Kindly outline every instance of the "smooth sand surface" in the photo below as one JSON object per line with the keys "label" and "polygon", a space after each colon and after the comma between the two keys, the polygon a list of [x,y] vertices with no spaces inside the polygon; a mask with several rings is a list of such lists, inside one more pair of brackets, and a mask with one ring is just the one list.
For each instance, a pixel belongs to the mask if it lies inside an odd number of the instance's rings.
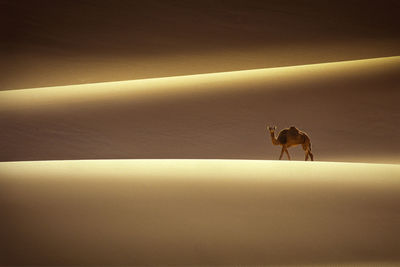
{"label": "smooth sand surface", "polygon": [[229,160],[81,160],[74,161],[1,162],[0,167],[0,209],[2,213],[0,224],[2,253],[1,264],[10,265],[209,265],[349,264],[362,263],[377,266],[386,263],[400,264],[400,205],[400,166],[387,164]]}
{"label": "smooth sand surface", "polygon": [[397,1],[389,0],[372,1],[344,0],[329,1],[311,0],[303,1],[213,0],[191,1],[139,0],[132,1],[120,0],[111,1],[101,0],[70,1],[66,0],[51,1],[43,0],[38,3],[28,0],[1,0],[0,5],[0,90],[121,80],[261,68],[399,55],[400,51],[400,40],[398,32],[398,17],[400,6]]}
{"label": "smooth sand surface", "polygon": [[[115,0],[56,1],[0,0],[0,265],[82,265],[170,265],[389,266],[400,266],[400,141],[400,42],[398,26],[399,3],[391,0],[373,1],[287,1],[229,0],[175,1],[153,0],[137,1]],[[278,130],[293,125],[308,133],[311,138],[315,162],[302,162],[304,154],[300,147],[289,148],[294,161],[277,161],[281,147],[272,146],[266,124],[278,126]]]}
{"label": "smooth sand surface", "polygon": [[[266,131],[266,125],[277,125],[279,129],[293,125],[308,133],[311,138],[315,159],[321,161],[336,161],[400,163],[400,127],[400,110],[399,106],[400,92],[400,57],[383,58],[254,70],[126,81],[4,91],[0,92],[0,161],[31,160],[77,159],[169,158],[278,159],[280,147],[272,145],[269,135]],[[305,155],[299,146],[289,150],[295,160],[303,160]]]}

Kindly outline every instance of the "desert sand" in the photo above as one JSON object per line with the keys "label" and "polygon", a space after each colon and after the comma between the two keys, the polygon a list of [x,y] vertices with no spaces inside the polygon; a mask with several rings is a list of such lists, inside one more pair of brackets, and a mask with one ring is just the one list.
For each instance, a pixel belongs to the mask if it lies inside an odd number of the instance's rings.
{"label": "desert sand", "polygon": [[82,160],[66,161],[2,162],[0,168],[2,175],[0,182],[2,219],[0,223],[2,234],[2,263],[8,265],[206,265],[241,265],[338,264],[364,264],[368,266],[393,266],[400,263],[399,225],[400,221],[400,166],[386,164],[239,160]]}
{"label": "desert sand", "polygon": [[[400,42],[398,26],[399,3],[390,0],[374,1],[277,1],[237,0],[167,1],[161,0],[137,1],[115,0],[55,1],[1,0],[0,8],[0,265],[50,266],[61,265],[99,266],[116,265],[174,265],[361,266],[400,266],[400,141]],[[272,145],[266,126],[278,125],[278,130],[293,125],[310,135],[315,162],[304,162],[304,153],[300,147],[289,148],[293,161],[278,161],[281,147]]]}
{"label": "desert sand", "polygon": [[111,1],[101,0],[70,1],[66,0],[51,1],[41,0],[40,4],[29,0],[1,0],[0,5],[0,57],[0,90],[138,79],[272,67],[297,65],[400,55],[400,40],[398,32],[398,17],[400,6],[397,1],[387,0],[373,1],[345,0],[327,1],[311,0],[303,1],[213,0],[191,1],[139,0],[132,1],[120,0]]}
{"label": "desert sand", "polygon": [[[280,148],[272,146],[266,125],[277,125],[279,129],[293,125],[308,133],[311,139],[315,159],[321,161],[341,161],[387,163],[399,163],[400,110],[397,103],[400,98],[400,56],[362,60],[243,71],[102,83],[2,91],[0,95],[0,111],[1,139],[0,161],[26,160],[155,158],[230,159],[278,159]],[[304,155],[300,147],[290,148],[294,160],[304,160]]]}
{"label": "desert sand", "polygon": [[[6,265],[316,265],[336,264],[341,265],[394,266],[400,262],[399,224],[400,220],[400,163],[398,138],[400,56],[362,60],[162,78],[0,91],[1,153],[0,171],[2,251],[1,264]],[[310,135],[316,162],[303,162],[303,151],[298,147],[289,149],[294,161],[276,161],[281,148],[272,146],[266,124],[278,124],[279,128],[294,124]]]}

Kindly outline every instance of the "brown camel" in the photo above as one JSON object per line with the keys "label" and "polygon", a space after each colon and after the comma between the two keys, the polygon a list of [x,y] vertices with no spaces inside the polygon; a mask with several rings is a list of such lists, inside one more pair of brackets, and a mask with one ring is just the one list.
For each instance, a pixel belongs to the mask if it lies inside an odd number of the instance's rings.
{"label": "brown camel", "polygon": [[271,138],[273,145],[281,145],[282,147],[281,153],[279,159],[281,160],[285,151],[289,160],[291,159],[288,150],[289,147],[295,146],[301,144],[305,153],[305,160],[307,161],[309,156],[312,162],[313,160],[313,155],[311,151],[311,143],[310,139],[306,133],[301,131],[293,126],[289,128],[284,129],[280,131],[277,138],[275,136],[275,132],[277,128],[276,126],[271,127],[267,125],[267,129],[269,130]]}

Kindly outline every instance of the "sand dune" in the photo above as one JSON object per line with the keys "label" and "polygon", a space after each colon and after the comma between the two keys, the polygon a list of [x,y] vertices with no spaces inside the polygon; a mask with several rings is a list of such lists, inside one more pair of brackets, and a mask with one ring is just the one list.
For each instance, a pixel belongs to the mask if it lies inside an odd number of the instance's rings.
{"label": "sand dune", "polygon": [[[199,265],[346,266],[400,266],[400,141],[400,41],[397,24],[400,5],[394,1],[224,1],[104,0],[66,1],[19,1],[1,0],[0,5],[0,248],[0,265],[52,266],[57,265]],[[315,162],[305,162],[302,148],[289,148],[293,161],[276,161],[281,147],[272,146],[266,124],[281,128],[295,125],[311,137]]]}
{"label": "sand dune", "polygon": [[[247,159],[277,159],[280,147],[273,147],[266,132],[266,124],[275,124],[280,128],[295,125],[310,134],[316,160],[396,163],[400,162],[400,149],[399,136],[400,110],[398,106],[400,95],[400,56],[365,60],[219,73],[80,85],[14,90],[0,92],[0,138],[1,142],[0,161],[24,160],[140,158],[204,158]],[[301,148],[292,148],[291,152],[298,161],[304,157]]]}
{"label": "sand dune", "polygon": [[54,1],[42,0],[40,4],[26,0],[15,1],[3,0],[0,4],[0,26],[2,31],[0,46],[0,90],[132,79],[261,68],[399,55],[400,51],[400,40],[398,32],[398,17],[400,6],[396,1],[389,0],[373,1],[276,1],[240,0],[220,1],[213,0],[191,1],[166,1],[162,0],[132,1],[120,0],[116,1],[92,0],[70,2],[65,0]]}
{"label": "sand dune", "polygon": [[174,265],[178,264],[217,265],[297,264],[400,263],[399,225],[400,221],[400,165],[314,162],[224,160],[84,160],[80,161],[6,162],[0,163],[1,210],[6,212],[0,221],[2,243],[1,264],[46,265]]}

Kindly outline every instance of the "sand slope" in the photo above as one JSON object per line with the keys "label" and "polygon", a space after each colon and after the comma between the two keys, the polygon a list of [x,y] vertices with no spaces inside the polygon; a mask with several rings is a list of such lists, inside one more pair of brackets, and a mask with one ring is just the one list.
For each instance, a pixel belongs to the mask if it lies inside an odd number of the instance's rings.
{"label": "sand slope", "polygon": [[[270,68],[245,71],[104,83],[5,91],[0,92],[0,160],[91,159],[120,158],[228,158],[251,159],[277,159],[280,147],[273,147],[266,132],[266,124],[275,124],[280,128],[295,125],[310,134],[316,160],[399,163],[400,110],[398,106],[400,95],[400,57],[383,58],[280,68]],[[295,159],[302,160],[304,156],[301,148],[292,148],[291,152]]]}
{"label": "sand slope", "polygon": [[3,214],[0,223],[2,242],[1,264],[48,265],[94,264],[99,265],[155,265],[196,264],[200,265],[259,264],[308,264],[400,262],[399,226],[400,222],[400,165],[312,162],[220,160],[85,160],[81,161],[17,162],[0,163],[0,203]]}
{"label": "sand slope", "polygon": [[400,40],[398,32],[398,16],[400,5],[393,0],[369,1],[278,1],[239,0],[221,1],[166,1],[162,0],[132,1],[119,0],[111,3],[105,0],[67,1],[41,1],[41,5],[27,0],[2,0],[0,4],[0,40],[0,90],[135,79],[144,78],[295,65],[323,62],[400,55]]}
{"label": "sand slope", "polygon": [[60,0],[56,2],[43,0],[40,5],[29,0],[2,0],[0,4],[0,90],[121,80],[271,67],[398,55],[400,54],[400,40],[398,32],[398,16],[400,5],[393,0],[369,1],[323,1],[311,0],[295,2],[286,1],[231,0],[227,1],[166,1],[162,0],[130,1],[121,0],[112,2],[103,0],[70,1]]}

